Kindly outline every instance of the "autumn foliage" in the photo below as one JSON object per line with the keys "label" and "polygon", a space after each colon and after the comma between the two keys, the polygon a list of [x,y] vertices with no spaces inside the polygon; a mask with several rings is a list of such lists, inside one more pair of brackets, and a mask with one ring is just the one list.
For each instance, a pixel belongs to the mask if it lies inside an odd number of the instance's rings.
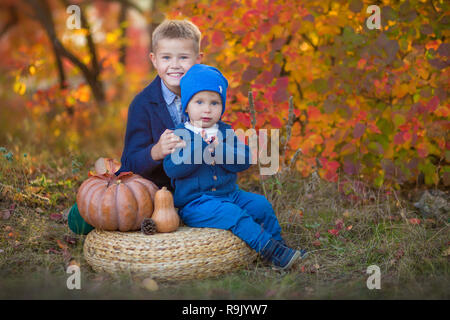
{"label": "autumn foliage", "polygon": [[397,185],[409,182],[414,183],[422,176],[427,185],[450,184],[449,107],[447,93],[449,73],[448,5],[440,1],[437,6],[428,1],[383,1],[381,8],[381,30],[369,30],[366,25],[368,1],[273,1],[251,0],[236,2],[220,0],[212,1],[182,1],[169,14],[170,18],[188,17],[199,26],[204,36],[202,44],[208,62],[219,67],[230,80],[230,104],[233,111],[225,115],[236,127],[247,128],[251,126],[246,93],[250,90],[255,94],[257,128],[277,128],[285,130],[288,116],[288,97],[294,96],[295,118],[287,159],[300,147],[302,154],[295,166],[305,176],[310,174],[319,159],[321,166],[319,173],[323,178],[336,181],[339,171],[351,176],[358,176],[379,186],[385,182]]}
{"label": "autumn foliage", "polygon": [[[170,18],[189,19],[198,25],[203,34],[202,49],[205,53],[205,62],[221,69],[229,81],[228,104],[224,119],[237,128],[247,129],[252,127],[248,98],[249,90],[254,94],[256,114],[256,128],[281,129],[281,138],[287,129],[289,97],[293,96],[294,120],[286,154],[280,143],[283,161],[289,161],[300,147],[302,152],[294,167],[306,177],[318,167],[319,176],[336,182],[340,173],[361,178],[377,186],[385,184],[397,186],[420,183],[450,186],[449,100],[447,95],[449,74],[449,4],[444,1],[382,1],[379,5],[381,12],[381,29],[368,29],[365,22],[371,14],[365,11],[372,1],[291,1],[257,0],[234,1],[216,0],[209,1],[179,0],[160,8]],[[133,96],[152,79],[147,57],[146,29],[122,17],[123,1],[95,2],[81,6],[88,22],[80,31],[68,32],[65,28],[65,1],[47,1],[52,9],[56,34],[61,41],[94,76],[98,68],[97,80],[101,85],[104,102],[88,80],[86,71],[75,60],[61,55],[65,82],[61,82],[60,69],[51,54],[51,41],[38,20],[31,20],[24,12],[32,11],[32,2],[19,8],[10,0],[10,9],[16,11],[21,24],[3,37],[1,55],[8,57],[0,62],[1,69],[6,71],[8,84],[15,97],[25,97],[31,120],[26,120],[42,137],[46,134],[62,135],[66,143],[79,148],[82,135],[106,136],[111,128],[122,133],[115,136],[122,140],[127,108]],[[136,8],[127,8],[148,24],[164,16],[140,11]],[[92,122],[96,117],[116,119],[107,125],[97,126]],[[93,36],[95,48],[89,46],[89,35]],[[104,23],[97,26],[100,16]]]}

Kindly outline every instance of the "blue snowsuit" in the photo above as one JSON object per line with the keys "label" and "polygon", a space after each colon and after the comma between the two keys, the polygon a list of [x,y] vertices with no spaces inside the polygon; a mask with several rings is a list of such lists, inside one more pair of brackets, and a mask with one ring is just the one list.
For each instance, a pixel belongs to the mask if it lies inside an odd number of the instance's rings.
{"label": "blue snowsuit", "polygon": [[[177,148],[174,153],[166,156],[163,162],[163,167],[175,190],[174,195],[174,205],[179,208],[179,214],[184,223],[192,227],[205,227],[229,230],[244,241],[258,253],[271,238],[281,241],[281,229],[271,204],[264,196],[246,191],[240,189],[236,182],[238,172],[248,169],[251,164],[251,157],[250,148],[238,139],[230,125],[219,120],[219,143],[211,154],[211,158],[203,157],[204,149],[213,146],[206,143],[200,135],[184,127],[184,123],[176,126],[174,133],[186,142],[186,146]],[[233,163],[227,163],[227,152],[232,152],[234,159]],[[171,156],[175,154],[179,155],[179,159],[184,157],[190,161],[181,162]],[[195,162],[195,153],[202,155],[201,163]],[[188,134],[179,134],[178,129]],[[240,164],[239,159],[245,159],[244,163]],[[214,158],[218,161],[209,161]]]}

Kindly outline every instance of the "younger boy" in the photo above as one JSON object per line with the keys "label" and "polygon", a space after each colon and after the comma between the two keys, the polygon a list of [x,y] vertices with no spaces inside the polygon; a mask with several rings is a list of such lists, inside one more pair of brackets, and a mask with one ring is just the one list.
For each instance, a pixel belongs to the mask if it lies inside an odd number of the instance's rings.
{"label": "younger boy", "polygon": [[[195,25],[186,20],[166,20],[155,29],[152,35],[152,48],[149,57],[158,74],[153,81],[134,98],[129,108],[124,147],[121,159],[121,167],[116,175],[122,172],[131,171],[152,181],[159,187],[167,186],[171,190],[170,180],[163,170],[162,160],[176,147],[183,144],[180,138],[173,134],[174,127],[185,120],[181,111],[180,88],[180,79],[193,65],[201,61],[203,54],[200,50],[201,33]],[[68,226],[74,232],[80,234],[86,234],[94,228],[83,220],[75,203],[68,214]]]}
{"label": "younger boy", "polygon": [[192,227],[206,227],[230,230],[266,259],[272,261],[275,266],[282,269],[290,268],[295,261],[306,256],[306,250],[297,251],[286,246],[281,236],[281,229],[270,202],[262,195],[241,190],[236,183],[237,173],[249,168],[251,160],[250,148],[239,140],[229,124],[219,121],[225,110],[226,94],[228,83],[218,69],[197,63],[185,74],[180,83],[181,91],[182,110],[189,115],[189,120],[178,125],[174,133],[180,135],[187,144],[184,148],[179,147],[164,158],[163,166],[175,189],[174,196],[174,203],[183,222]]}

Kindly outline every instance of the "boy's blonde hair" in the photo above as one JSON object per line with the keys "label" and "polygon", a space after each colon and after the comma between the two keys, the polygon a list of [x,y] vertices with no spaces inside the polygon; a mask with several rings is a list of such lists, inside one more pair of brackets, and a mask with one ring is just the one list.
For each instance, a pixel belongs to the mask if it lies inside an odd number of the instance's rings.
{"label": "boy's blonde hair", "polygon": [[162,39],[189,39],[193,41],[195,54],[199,54],[200,50],[201,33],[197,26],[191,22],[187,20],[164,20],[154,31],[152,35],[151,51],[155,53],[157,48],[158,42]]}

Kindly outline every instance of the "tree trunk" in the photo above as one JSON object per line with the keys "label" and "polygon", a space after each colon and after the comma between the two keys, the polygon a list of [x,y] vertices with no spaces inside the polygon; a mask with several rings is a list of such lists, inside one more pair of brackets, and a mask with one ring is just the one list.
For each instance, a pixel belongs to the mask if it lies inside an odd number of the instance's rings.
{"label": "tree trunk", "polygon": [[[50,8],[46,0],[24,0],[34,9],[35,17],[45,30],[53,46],[56,58],[56,62],[59,70],[60,82],[65,83],[65,77],[62,65],[62,59],[63,57],[71,61],[74,65],[80,69],[86,81],[90,87],[96,102],[99,106],[103,106],[105,102],[105,96],[102,82],[99,80],[100,68],[98,63],[94,44],[90,32],[86,35],[89,49],[91,55],[92,67],[90,68],[82,62],[71,52],[66,48],[63,45],[56,35],[55,27]],[[82,23],[87,29],[89,32],[89,27],[83,13],[80,17]],[[65,4],[68,3],[64,1]]]}

